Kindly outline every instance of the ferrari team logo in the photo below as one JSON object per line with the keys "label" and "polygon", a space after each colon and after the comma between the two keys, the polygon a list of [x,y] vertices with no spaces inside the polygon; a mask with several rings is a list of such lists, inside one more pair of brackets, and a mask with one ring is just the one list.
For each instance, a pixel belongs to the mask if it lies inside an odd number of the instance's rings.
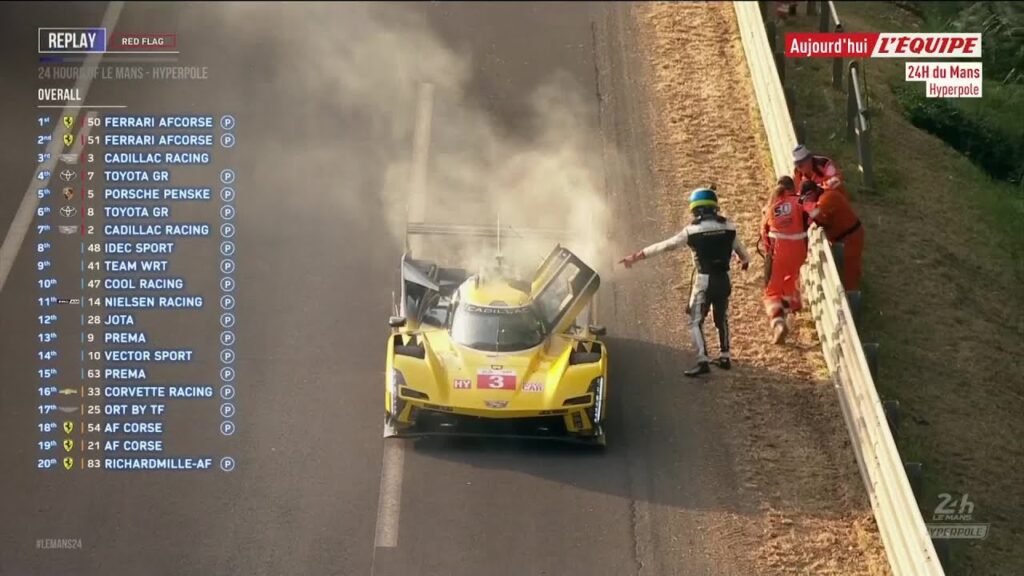
{"label": "ferrari team logo", "polygon": [[63,460],[63,464],[66,470],[71,470],[73,467],[74,463],[74,459],[71,457],[65,457]]}
{"label": "ferrari team logo", "polygon": [[65,133],[63,137],[63,142],[65,146],[71,146],[74,142],[74,138],[73,134],[69,132],[70,133]]}
{"label": "ferrari team logo", "polygon": [[66,452],[71,452],[74,446],[74,441],[71,439],[65,439],[63,442],[63,446]]}
{"label": "ferrari team logo", "polygon": [[69,129],[73,127],[74,121],[74,117],[72,116],[64,116],[63,119],[63,123],[65,127]]}
{"label": "ferrari team logo", "polygon": [[64,421],[63,425],[63,429],[66,434],[70,434],[73,432],[74,426],[73,422],[71,421]]}

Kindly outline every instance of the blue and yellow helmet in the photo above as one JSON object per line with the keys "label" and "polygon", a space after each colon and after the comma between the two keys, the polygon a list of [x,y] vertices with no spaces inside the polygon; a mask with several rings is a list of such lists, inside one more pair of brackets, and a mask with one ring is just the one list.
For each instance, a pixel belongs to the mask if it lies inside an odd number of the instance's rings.
{"label": "blue and yellow helmet", "polygon": [[692,191],[690,195],[689,210],[693,211],[703,207],[708,207],[717,210],[718,206],[718,200],[716,192],[709,188],[699,188]]}

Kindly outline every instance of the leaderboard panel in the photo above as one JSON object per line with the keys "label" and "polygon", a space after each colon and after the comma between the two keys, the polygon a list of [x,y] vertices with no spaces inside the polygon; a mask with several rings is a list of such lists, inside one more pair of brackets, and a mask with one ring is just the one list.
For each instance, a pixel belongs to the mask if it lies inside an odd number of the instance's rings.
{"label": "leaderboard panel", "polygon": [[[34,196],[37,203],[25,245],[31,247],[36,275],[34,305],[38,310],[34,332],[37,391],[34,467],[56,475],[87,474],[102,471],[183,471],[224,475],[236,470],[239,377],[236,366],[238,344],[237,215],[241,186],[236,170],[238,125],[230,111],[107,102],[98,105],[86,100],[90,80],[108,77],[131,81],[156,77],[194,77],[207,71],[170,65],[147,66],[148,55],[177,55],[176,34],[109,34],[105,28],[39,28],[38,33],[39,72],[37,82]],[[75,69],[75,85],[55,87],[51,80]],[[131,60],[117,60],[118,54],[131,54]]]}

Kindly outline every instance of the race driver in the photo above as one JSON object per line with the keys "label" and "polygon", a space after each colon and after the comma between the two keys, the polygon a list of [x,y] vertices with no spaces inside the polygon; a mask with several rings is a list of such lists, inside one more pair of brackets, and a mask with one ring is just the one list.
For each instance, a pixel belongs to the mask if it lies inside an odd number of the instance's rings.
{"label": "race driver", "polygon": [[690,195],[689,207],[694,220],[673,237],[649,246],[619,261],[628,268],[642,259],[685,246],[690,249],[694,257],[695,273],[688,304],[689,325],[697,353],[697,365],[683,373],[689,377],[696,377],[710,372],[710,360],[703,332],[703,325],[709,310],[713,310],[713,316],[719,339],[719,357],[716,363],[721,369],[729,369],[731,364],[729,330],[727,314],[731,287],[729,272],[731,258],[734,252],[739,257],[743,271],[748,269],[750,260],[747,252],[737,233],[736,225],[719,214],[718,199],[714,188],[697,188]]}

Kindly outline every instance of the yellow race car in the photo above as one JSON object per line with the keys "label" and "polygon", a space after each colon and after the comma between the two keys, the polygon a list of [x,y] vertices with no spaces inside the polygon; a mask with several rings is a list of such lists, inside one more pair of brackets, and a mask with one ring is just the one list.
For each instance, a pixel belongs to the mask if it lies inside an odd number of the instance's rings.
{"label": "yellow race car", "polygon": [[498,257],[496,265],[475,274],[402,255],[402,297],[390,322],[385,385],[385,437],[440,435],[497,436],[556,438],[603,445],[608,392],[606,346],[600,341],[606,330],[596,325],[577,325],[578,317],[592,318],[592,302],[600,284],[599,275],[568,249],[557,245],[528,281],[514,278]]}

